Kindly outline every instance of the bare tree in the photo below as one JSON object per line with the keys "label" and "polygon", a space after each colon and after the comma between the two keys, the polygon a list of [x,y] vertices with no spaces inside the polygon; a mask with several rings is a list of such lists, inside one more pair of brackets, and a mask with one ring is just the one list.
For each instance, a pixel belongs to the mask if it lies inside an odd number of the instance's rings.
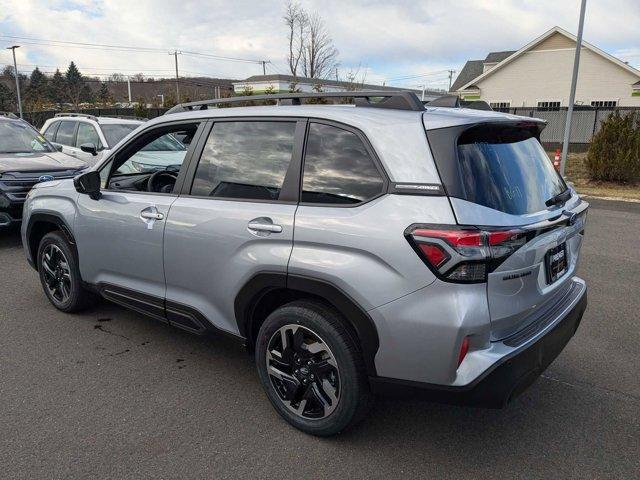
{"label": "bare tree", "polygon": [[287,6],[285,14],[283,18],[288,29],[289,50],[287,60],[290,72],[296,78],[300,69],[304,77],[317,78],[326,78],[331,75],[338,64],[338,53],[328,32],[324,20],[316,13],[310,15],[297,3],[290,2]]}
{"label": "bare tree", "polygon": [[331,74],[337,65],[338,50],[335,47],[332,40],[327,31],[324,21],[316,12],[308,18],[308,23],[305,42],[302,57],[302,67],[304,75],[311,78],[325,78]]}
{"label": "bare tree", "polygon": [[305,33],[307,29],[308,17],[306,13],[298,3],[289,2],[286,8],[285,14],[283,18],[288,30],[288,36],[289,50],[287,58],[287,62],[292,75],[295,77],[297,74],[299,63],[302,57],[305,40]]}

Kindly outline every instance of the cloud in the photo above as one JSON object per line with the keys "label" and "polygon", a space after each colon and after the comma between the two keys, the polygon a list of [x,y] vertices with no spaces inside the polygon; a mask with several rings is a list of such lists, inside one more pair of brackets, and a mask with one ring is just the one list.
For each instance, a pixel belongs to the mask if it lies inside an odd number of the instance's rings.
{"label": "cloud", "polygon": [[[151,76],[170,76],[174,65],[168,51],[175,48],[218,55],[272,61],[268,68],[270,72],[285,73],[286,32],[281,19],[285,1],[211,0],[186,1],[114,0],[102,2],[94,0],[0,0],[0,30],[1,34],[79,42],[129,45],[166,49],[152,53],[109,51],[24,44],[17,52],[19,63],[28,65],[39,64],[46,72],[59,65],[62,69],[73,59],[85,74],[119,71],[126,73],[142,72]],[[446,86],[448,79],[445,69],[459,70],[467,59],[484,57],[488,51],[517,49],[556,24],[572,32],[576,32],[579,1],[535,0],[417,1],[399,0],[302,0],[303,7],[322,15],[340,53],[341,69],[346,70],[358,67],[367,74],[367,82],[430,72],[439,72],[428,77],[391,82],[411,86],[424,82],[431,86]],[[606,51],[619,54],[633,65],[640,64],[637,46],[640,42],[640,11],[635,0],[610,0],[588,3],[584,38]],[[204,74],[217,77],[242,78],[262,72],[259,64],[220,61],[186,56],[179,57],[180,68],[188,75]],[[10,63],[10,54],[1,49],[0,63]],[[1,43],[12,43],[7,39],[0,39]]]}

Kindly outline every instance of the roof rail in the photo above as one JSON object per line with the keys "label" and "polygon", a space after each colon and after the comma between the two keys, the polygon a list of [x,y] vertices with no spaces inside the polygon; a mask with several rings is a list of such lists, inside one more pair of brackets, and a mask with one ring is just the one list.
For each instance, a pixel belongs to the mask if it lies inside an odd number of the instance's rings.
{"label": "roof rail", "polygon": [[[337,98],[348,98],[353,99],[356,106],[361,107],[384,108],[415,111],[423,111],[425,107],[415,93],[408,91],[368,91],[346,92],[333,92],[273,94],[244,96],[198,101],[180,104],[175,106],[166,112],[164,115],[195,110],[207,110],[210,106],[225,105],[237,103],[276,100],[278,105],[301,105],[303,99]],[[377,101],[374,99],[382,99]]]}
{"label": "roof rail", "polygon": [[104,118],[111,118],[115,119],[134,120],[141,121],[145,122],[149,120],[149,119],[145,117],[141,117],[130,115],[102,115],[99,117]]}
{"label": "roof rail", "polygon": [[97,121],[98,119],[95,115],[80,113],[57,113],[53,116],[56,117],[77,117],[86,118]]}
{"label": "roof rail", "polygon": [[4,111],[0,111],[0,116],[9,118],[14,119],[18,119],[18,115],[17,117],[13,112]]}

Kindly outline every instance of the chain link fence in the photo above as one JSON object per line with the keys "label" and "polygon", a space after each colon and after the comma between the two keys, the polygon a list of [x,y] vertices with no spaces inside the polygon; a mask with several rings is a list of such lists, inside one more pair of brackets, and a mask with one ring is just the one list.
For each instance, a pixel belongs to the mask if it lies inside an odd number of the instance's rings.
{"label": "chain link fence", "polygon": [[[586,151],[594,134],[598,132],[602,122],[608,118],[614,111],[618,111],[622,116],[632,111],[636,116],[637,120],[640,121],[640,108],[630,107],[604,108],[591,108],[577,107],[573,112],[571,131],[569,143],[572,151]],[[548,123],[541,136],[541,141],[547,149],[561,148],[563,139],[567,115],[567,109],[554,110],[522,107],[499,110],[517,115],[540,118],[546,120]]]}

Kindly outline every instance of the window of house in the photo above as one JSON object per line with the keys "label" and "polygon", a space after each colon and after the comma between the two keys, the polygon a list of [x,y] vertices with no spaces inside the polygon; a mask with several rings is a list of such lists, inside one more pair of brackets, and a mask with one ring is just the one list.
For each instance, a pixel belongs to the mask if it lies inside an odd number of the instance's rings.
{"label": "window of house", "polygon": [[191,195],[200,196],[253,200],[278,200],[293,153],[296,122],[258,121],[244,121],[242,122],[218,122],[214,124],[197,168],[191,190]]}
{"label": "window of house", "polygon": [[560,109],[561,103],[560,101],[538,101],[537,104],[538,109],[542,111],[557,111]]}
{"label": "window of house", "polygon": [[309,127],[304,164],[304,169],[301,201],[306,203],[353,204],[368,200],[380,194],[384,185],[384,181],[373,160],[362,141],[354,132],[325,124],[311,123]]}
{"label": "window of house", "polygon": [[490,105],[492,109],[497,110],[508,110],[510,107],[510,102],[491,102]]}
{"label": "window of house", "polygon": [[592,107],[601,108],[609,108],[616,107],[617,105],[617,101],[615,100],[600,100],[596,101],[591,101],[591,105]]}
{"label": "window of house", "polygon": [[73,121],[61,121],[58,129],[56,135],[56,143],[67,146],[74,146],[75,129],[76,131],[77,122]]}

